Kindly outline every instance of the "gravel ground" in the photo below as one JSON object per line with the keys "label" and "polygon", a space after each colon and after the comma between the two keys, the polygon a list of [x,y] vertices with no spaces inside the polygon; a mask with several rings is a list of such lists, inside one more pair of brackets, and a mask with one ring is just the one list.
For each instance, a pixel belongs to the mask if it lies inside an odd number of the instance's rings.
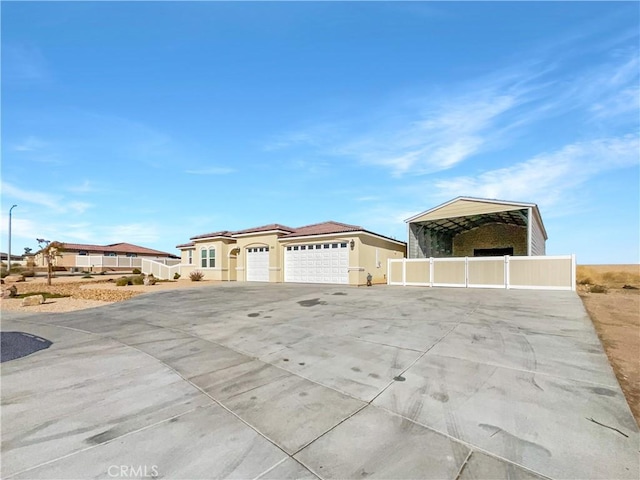
{"label": "gravel ground", "polygon": [[201,287],[218,283],[209,281],[193,282],[187,279],[169,282],[161,282],[151,286],[136,285],[117,287],[114,282],[120,275],[109,279],[102,276],[86,279],[70,276],[53,278],[51,287],[46,284],[46,277],[27,278],[25,282],[15,283],[19,294],[35,292],[46,292],[66,295],[70,297],[48,299],[41,305],[26,307],[21,306],[22,299],[1,299],[0,304],[0,310],[6,310],[32,313],[49,312],[67,312],[97,307],[129,299],[137,295],[165,290]]}

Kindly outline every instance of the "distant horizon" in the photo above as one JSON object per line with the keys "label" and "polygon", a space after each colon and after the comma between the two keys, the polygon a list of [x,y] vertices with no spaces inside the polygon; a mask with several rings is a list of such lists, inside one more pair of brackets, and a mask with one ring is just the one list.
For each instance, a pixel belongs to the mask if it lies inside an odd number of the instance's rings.
{"label": "distant horizon", "polygon": [[462,195],[538,204],[548,234],[547,255],[576,254],[579,265],[640,265],[640,12],[634,2],[6,2],[2,3],[2,175],[0,196],[1,248],[7,251],[9,210],[12,204],[12,254],[37,246],[36,238],[86,244],[130,243],[172,253],[192,236],[218,230],[235,230],[277,222],[297,227],[329,220],[358,225],[373,232],[407,242],[405,219]]}

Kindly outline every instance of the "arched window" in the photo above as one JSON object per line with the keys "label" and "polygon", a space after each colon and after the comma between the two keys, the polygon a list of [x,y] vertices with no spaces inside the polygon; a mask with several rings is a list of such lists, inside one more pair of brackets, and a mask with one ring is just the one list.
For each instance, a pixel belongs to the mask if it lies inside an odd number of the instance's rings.
{"label": "arched window", "polygon": [[202,248],[201,251],[201,266],[202,268],[206,268],[207,266],[207,250],[204,248]]}
{"label": "arched window", "polygon": [[209,248],[209,268],[215,268],[215,249],[213,248]]}

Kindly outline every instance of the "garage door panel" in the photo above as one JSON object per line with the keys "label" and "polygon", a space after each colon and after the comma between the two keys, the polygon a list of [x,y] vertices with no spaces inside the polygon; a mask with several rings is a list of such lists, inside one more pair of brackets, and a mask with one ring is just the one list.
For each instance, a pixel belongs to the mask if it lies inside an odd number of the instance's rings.
{"label": "garage door panel", "polygon": [[247,281],[256,281],[269,282],[269,251],[268,247],[255,247],[247,249]]}
{"label": "garage door panel", "polygon": [[285,251],[285,282],[316,283],[348,284],[348,252],[347,243],[334,243],[328,244],[319,244],[302,246],[294,247],[288,247]]}

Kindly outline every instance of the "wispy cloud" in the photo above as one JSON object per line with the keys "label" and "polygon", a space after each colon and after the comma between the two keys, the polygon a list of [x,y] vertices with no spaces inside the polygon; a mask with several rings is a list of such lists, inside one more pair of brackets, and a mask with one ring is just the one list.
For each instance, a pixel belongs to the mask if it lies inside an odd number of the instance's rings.
{"label": "wispy cloud", "polygon": [[237,170],[229,167],[224,167],[214,166],[212,167],[208,167],[200,169],[194,169],[186,170],[185,173],[195,175],[224,175],[233,173]]}
{"label": "wispy cloud", "polygon": [[18,152],[32,152],[40,150],[48,145],[47,143],[38,138],[34,136],[29,136],[22,141],[13,145],[11,149]]}
{"label": "wispy cloud", "polygon": [[25,190],[3,181],[1,185],[3,196],[9,197],[17,201],[22,201],[48,208],[57,212],[61,212],[65,210],[62,204],[62,197],[60,196],[38,191],[33,191]]}
{"label": "wispy cloud", "polygon": [[91,193],[97,191],[96,187],[88,180],[84,180],[81,184],[68,187],[66,190],[73,193],[82,194]]}
{"label": "wispy cloud", "polygon": [[638,165],[638,153],[640,149],[640,141],[636,135],[628,135],[620,137],[600,139],[571,144],[555,151],[541,154],[508,167],[486,171],[476,176],[461,176],[434,181],[431,185],[435,195],[441,199],[447,199],[463,195],[512,200],[526,200],[536,199],[538,203],[546,207],[559,205],[576,193],[578,188],[590,179],[605,171]]}

